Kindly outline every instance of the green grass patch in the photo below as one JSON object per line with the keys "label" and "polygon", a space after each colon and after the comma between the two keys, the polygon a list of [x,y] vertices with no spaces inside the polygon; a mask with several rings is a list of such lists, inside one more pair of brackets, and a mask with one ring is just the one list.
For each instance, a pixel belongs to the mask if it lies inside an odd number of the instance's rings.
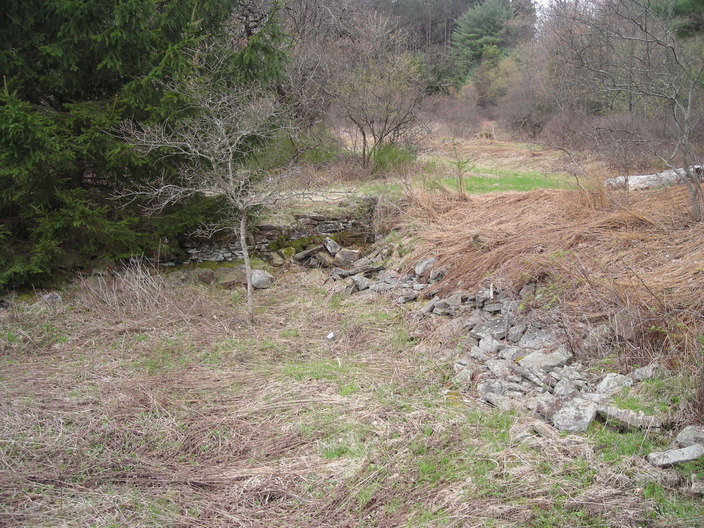
{"label": "green grass patch", "polygon": [[701,526],[704,521],[704,503],[700,500],[687,497],[666,488],[660,484],[650,483],[645,486],[644,493],[645,498],[651,499],[657,504],[659,516],[672,519],[678,522],[676,526]]}
{"label": "green grass patch", "polygon": [[360,367],[351,363],[334,360],[324,359],[315,359],[310,361],[301,363],[292,363],[283,367],[282,372],[284,375],[292,378],[297,381],[321,380],[334,381],[353,375],[360,371]]}
{"label": "green grass patch", "polygon": [[[501,191],[528,191],[538,189],[548,189],[563,188],[567,186],[565,178],[561,175],[531,171],[525,171],[470,165],[463,179],[463,187],[466,192],[472,194],[478,194]],[[457,190],[457,177],[440,179],[442,184]]]}
{"label": "green grass patch", "polygon": [[635,430],[623,431],[620,432],[612,429],[606,425],[595,421],[590,426],[586,435],[595,443],[595,450],[601,457],[604,462],[619,462],[623,457],[640,456],[645,456],[651,452],[659,450],[665,447],[658,439],[655,435],[646,431]]}

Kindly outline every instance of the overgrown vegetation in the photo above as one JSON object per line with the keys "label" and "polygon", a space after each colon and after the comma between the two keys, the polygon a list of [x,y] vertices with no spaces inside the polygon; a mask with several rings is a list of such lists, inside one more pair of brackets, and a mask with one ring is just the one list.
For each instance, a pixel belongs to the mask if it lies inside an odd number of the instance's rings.
{"label": "overgrown vegetation", "polygon": [[[1,381],[6,398],[0,408],[3,427],[0,523],[19,526],[162,526],[166,525],[335,526],[624,526],[660,522],[691,527],[702,519],[702,507],[657,485],[637,486],[647,471],[631,461],[655,439],[614,440],[597,431],[594,440],[561,437],[532,418],[499,411],[461,396],[444,386],[446,365],[426,355],[424,344],[409,338],[409,325],[400,309],[382,297],[344,296],[327,292],[322,272],[291,273],[271,290],[260,292],[261,326],[244,325],[247,315],[243,296],[224,290],[174,286],[138,266],[121,276],[80,280],[66,292],[64,305],[17,305],[13,310],[0,312]],[[332,330],[337,335],[332,342],[324,338]]]}

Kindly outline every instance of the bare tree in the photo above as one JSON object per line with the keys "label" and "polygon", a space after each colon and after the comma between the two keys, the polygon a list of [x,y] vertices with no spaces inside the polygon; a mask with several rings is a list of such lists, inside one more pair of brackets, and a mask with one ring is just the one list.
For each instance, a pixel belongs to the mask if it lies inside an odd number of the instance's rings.
{"label": "bare tree", "polygon": [[354,34],[341,44],[347,48],[347,61],[332,89],[334,93],[337,113],[351,122],[361,137],[363,166],[368,169],[373,153],[386,144],[393,144],[412,137],[419,124],[419,107],[424,95],[424,88],[416,62],[405,50],[404,34],[394,29],[389,20],[377,14],[371,14],[358,22]]}
{"label": "bare tree", "polygon": [[678,38],[674,15],[674,2],[643,0],[601,0],[593,2],[560,1],[553,4],[552,15],[562,23],[555,25],[555,36],[559,41],[559,58],[575,68],[578,74],[574,82],[587,85],[602,95],[603,112],[636,112],[645,117],[660,115],[663,126],[662,134],[637,139],[640,143],[646,140],[651,144],[653,153],[673,170],[681,165],[684,169],[682,180],[689,188],[693,217],[701,221],[704,195],[695,166],[700,162],[701,155],[696,149],[702,138],[704,115],[702,80],[704,73],[704,57],[700,38]]}
{"label": "bare tree", "polygon": [[150,212],[157,212],[190,196],[201,195],[221,198],[224,208],[221,223],[203,226],[210,235],[219,230],[228,229],[239,235],[247,277],[247,301],[249,316],[253,321],[253,294],[251,261],[247,241],[247,217],[256,209],[272,206],[278,202],[308,192],[295,187],[287,172],[282,170],[275,171],[254,168],[257,154],[271,140],[294,130],[288,119],[286,110],[274,97],[255,87],[243,88],[231,88],[191,79],[168,88],[191,103],[186,110],[189,116],[179,119],[178,123],[167,122],[157,125],[142,126],[132,122],[123,123],[119,134],[137,148],[143,155],[152,154],[173,160],[177,170],[175,177],[160,176],[147,184],[121,192],[123,197],[144,200]]}

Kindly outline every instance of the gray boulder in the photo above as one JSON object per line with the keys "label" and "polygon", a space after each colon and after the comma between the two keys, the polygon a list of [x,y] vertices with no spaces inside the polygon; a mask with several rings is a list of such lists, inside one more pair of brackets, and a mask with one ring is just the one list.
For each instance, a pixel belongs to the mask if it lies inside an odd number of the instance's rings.
{"label": "gray boulder", "polygon": [[252,286],[257,289],[265,289],[271,287],[273,284],[275,279],[273,275],[263,270],[256,269],[252,271]]}
{"label": "gray boulder", "polygon": [[684,447],[688,447],[695,444],[699,444],[704,445],[704,426],[689,426],[685,428],[677,435],[676,440],[680,445]]}
{"label": "gray boulder", "polygon": [[553,415],[552,422],[560,431],[573,432],[585,432],[596,416],[597,411],[597,407],[593,402],[579,398],[576,398],[569,401],[559,410]]}

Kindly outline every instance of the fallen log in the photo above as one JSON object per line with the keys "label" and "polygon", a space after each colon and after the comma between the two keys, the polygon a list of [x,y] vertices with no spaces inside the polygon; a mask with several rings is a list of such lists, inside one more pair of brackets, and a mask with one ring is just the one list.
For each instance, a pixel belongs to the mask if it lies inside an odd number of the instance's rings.
{"label": "fallen log", "polygon": [[[637,190],[642,190],[668,186],[683,183],[687,176],[683,167],[678,169],[670,170],[657,173],[642,175],[620,176],[615,178],[607,179],[603,184],[608,187],[624,188],[630,191]],[[700,165],[691,166],[692,173],[701,181],[704,171],[704,167]]]}

